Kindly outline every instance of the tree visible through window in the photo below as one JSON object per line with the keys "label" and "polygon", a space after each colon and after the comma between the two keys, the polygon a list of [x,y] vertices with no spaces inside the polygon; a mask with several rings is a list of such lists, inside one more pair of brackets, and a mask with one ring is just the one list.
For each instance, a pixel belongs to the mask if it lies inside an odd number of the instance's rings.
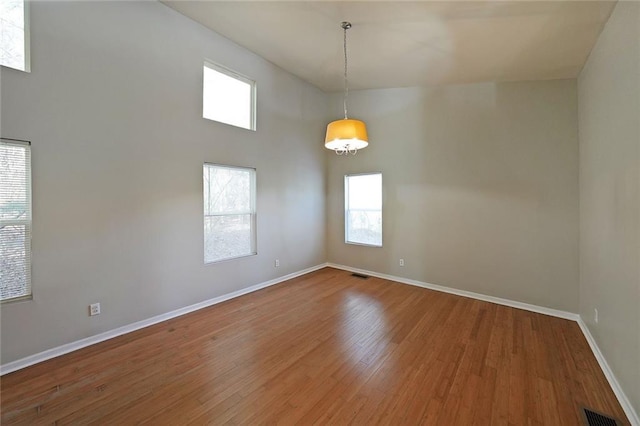
{"label": "tree visible through window", "polygon": [[28,142],[14,141],[1,138],[0,143],[0,300],[4,301],[28,297],[31,295],[31,191],[30,146]]}
{"label": "tree visible through window", "polygon": [[382,177],[381,173],[368,174],[350,175],[345,176],[345,242],[350,243],[382,247]]}
{"label": "tree visible through window", "polygon": [[203,169],[204,193],[204,262],[208,263],[256,254],[255,169],[219,165],[205,164]]}
{"label": "tree visible through window", "polygon": [[24,71],[29,71],[28,50],[27,13],[26,5],[24,0],[0,0],[0,65]]}

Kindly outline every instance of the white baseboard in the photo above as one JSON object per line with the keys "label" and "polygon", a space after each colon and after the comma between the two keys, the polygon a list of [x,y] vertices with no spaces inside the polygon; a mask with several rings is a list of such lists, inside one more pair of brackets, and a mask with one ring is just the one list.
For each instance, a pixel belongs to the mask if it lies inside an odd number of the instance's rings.
{"label": "white baseboard", "polygon": [[24,358],[0,365],[0,376],[77,350],[115,337],[128,333],[201,309],[262,289],[294,278],[323,268],[328,265],[325,263],[267,281],[230,293],[159,315],[79,340],[50,349]]}
{"label": "white baseboard", "polygon": [[337,264],[329,263],[328,266],[334,268],[363,274],[415,286],[456,295],[494,303],[525,310],[543,314],[575,321],[579,320],[579,315],[574,313],[525,303],[482,294],[438,285],[396,276],[390,275],[359,269]]}
{"label": "white baseboard", "polygon": [[640,426],[640,419],[620,385],[599,348],[595,340],[588,327],[581,317],[577,322],[578,323],[593,353],[615,394],[627,417],[633,426]]}

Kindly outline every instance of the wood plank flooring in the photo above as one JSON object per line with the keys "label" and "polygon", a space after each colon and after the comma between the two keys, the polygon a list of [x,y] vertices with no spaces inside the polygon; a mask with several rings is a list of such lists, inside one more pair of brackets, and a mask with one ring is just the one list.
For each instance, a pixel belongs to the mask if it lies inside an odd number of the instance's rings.
{"label": "wood plank flooring", "polygon": [[266,289],[113,339],[1,377],[1,424],[172,424],[287,424],[500,425],[582,425],[579,408],[585,405],[628,422],[576,322],[373,278],[362,280],[343,271],[327,268]]}

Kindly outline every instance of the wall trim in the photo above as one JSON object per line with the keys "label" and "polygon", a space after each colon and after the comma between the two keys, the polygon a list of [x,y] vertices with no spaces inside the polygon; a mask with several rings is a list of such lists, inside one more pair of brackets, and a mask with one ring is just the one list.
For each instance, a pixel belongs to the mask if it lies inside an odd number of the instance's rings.
{"label": "wall trim", "polygon": [[569,312],[516,301],[448,287],[391,275],[360,269],[338,264],[328,263],[328,267],[359,273],[397,282],[433,290],[475,299],[529,311],[566,319],[576,321],[580,318],[578,314]]}
{"label": "wall trim", "polygon": [[593,353],[615,394],[627,417],[633,426],[640,426],[640,419],[638,415],[635,411],[631,403],[622,389],[619,383],[596,342],[587,325],[581,317],[577,322],[585,337]]}
{"label": "wall trim", "polygon": [[25,368],[30,366],[113,338],[122,335],[211,306],[235,298],[260,290],[326,267],[327,263],[324,263],[264,282],[242,289],[206,300],[201,302],[120,327],[66,344],[4,364],[0,365],[0,376]]}

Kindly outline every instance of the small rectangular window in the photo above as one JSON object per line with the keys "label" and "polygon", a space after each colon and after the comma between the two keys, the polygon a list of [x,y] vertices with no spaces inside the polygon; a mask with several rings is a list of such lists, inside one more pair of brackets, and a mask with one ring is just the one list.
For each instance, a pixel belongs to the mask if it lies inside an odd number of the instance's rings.
{"label": "small rectangular window", "polygon": [[204,263],[209,263],[257,254],[256,245],[256,174],[255,169],[211,164],[205,164],[203,169],[204,191]]}
{"label": "small rectangular window", "polygon": [[255,82],[221,66],[205,62],[203,70],[203,117],[208,119],[251,130],[255,130],[255,97],[256,87]]}
{"label": "small rectangular window", "polygon": [[6,139],[0,139],[0,301],[7,301],[31,297],[31,169],[30,146],[29,142]]}
{"label": "small rectangular window", "polygon": [[381,247],[382,243],[382,173],[372,173],[370,174],[345,175],[345,242],[350,243]]}
{"label": "small rectangular window", "polygon": [[29,55],[28,3],[24,0],[2,0],[0,3],[0,65],[23,71],[30,72]]}

